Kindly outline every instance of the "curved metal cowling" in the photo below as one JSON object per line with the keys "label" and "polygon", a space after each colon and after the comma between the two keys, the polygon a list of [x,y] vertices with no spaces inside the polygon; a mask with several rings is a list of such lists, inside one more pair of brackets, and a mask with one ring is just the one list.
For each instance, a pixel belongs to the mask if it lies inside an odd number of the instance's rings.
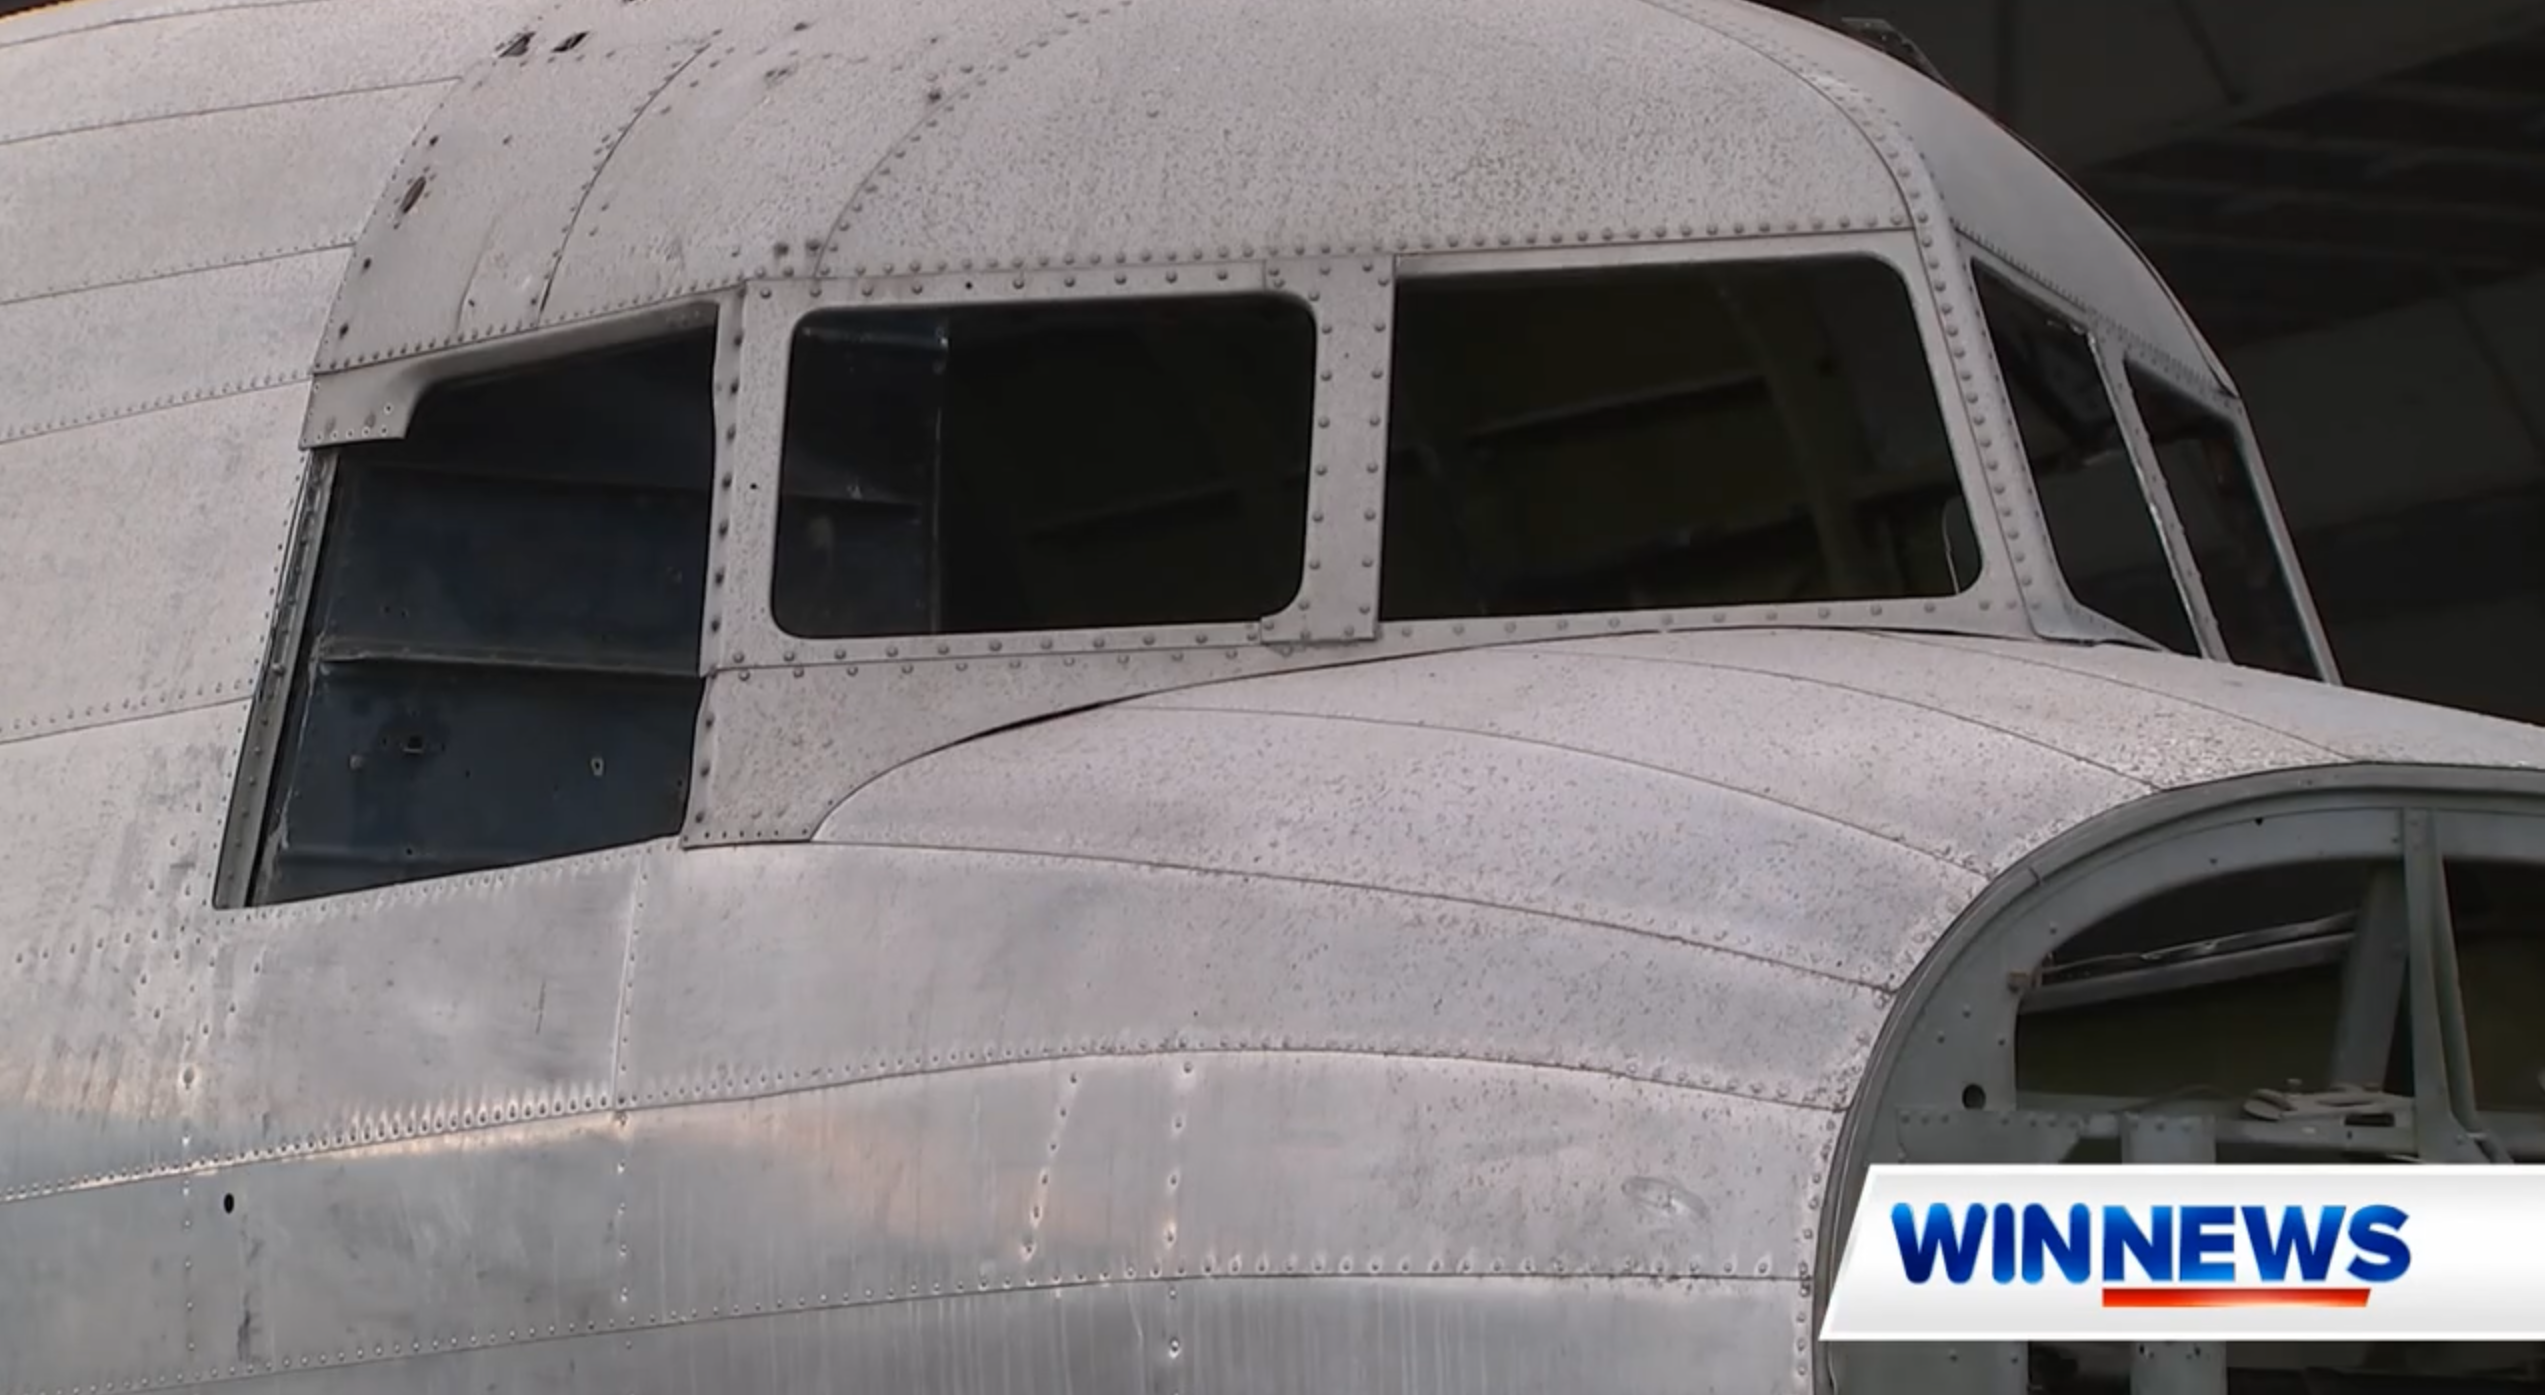
{"label": "curved metal cowling", "polygon": [[1809,1277],[1832,1147],[1894,993],[1947,924],[2000,871],[2056,831],[2149,794],[2255,770],[2385,759],[2545,767],[2545,733],[2178,659],[1971,640],[1760,632],[1578,641],[1233,682],[1064,718],[942,752],[870,785],[804,846],[627,851],[233,916],[19,917],[0,1273],[9,1390],[356,1366],[366,1389],[672,1379],[737,1390],[815,1381],[900,1388],[1589,1389],[1802,1390],[1811,1373]]}
{"label": "curved metal cowling", "polygon": [[[2029,848],[2147,793],[2278,767],[2376,761],[2545,766],[2545,734],[2183,660],[2005,642],[1776,631],[1577,640],[1195,686],[944,749],[865,785],[803,842],[685,850],[656,845],[259,911],[211,911],[207,886],[287,542],[312,357],[397,352],[747,275],[824,234],[876,174],[904,196],[827,255],[991,259],[1213,238],[1231,209],[1296,240],[1503,236],[1428,209],[1621,235],[1703,218],[1710,204],[1809,223],[1814,190],[1906,200],[1838,86],[1881,93],[1968,224],[2190,363],[2198,342],[2104,226],[2030,162],[1991,165],[1992,127],[1842,39],[1733,5],[971,6],[977,25],[903,6],[507,5],[483,0],[89,1],[0,23],[0,586],[19,659],[0,679],[0,1393],[108,1388],[1157,1390],[1808,1389],[1811,1270],[1833,1149],[1894,994],[1954,917]],[[552,103],[542,143],[439,155],[514,97]],[[580,87],[536,96],[488,64],[529,31],[523,62]],[[1463,158],[1500,139],[1538,163]]]}

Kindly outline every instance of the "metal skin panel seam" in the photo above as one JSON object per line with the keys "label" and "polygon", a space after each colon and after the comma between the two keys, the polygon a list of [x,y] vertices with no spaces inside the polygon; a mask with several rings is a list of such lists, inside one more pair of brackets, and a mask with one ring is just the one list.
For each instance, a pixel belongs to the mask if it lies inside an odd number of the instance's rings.
{"label": "metal skin panel seam", "polygon": [[[842,200],[838,213],[830,221],[830,233],[812,263],[811,274],[820,278],[839,274],[829,259],[851,227],[855,214],[862,211],[862,199],[881,193],[879,180],[922,135],[946,114],[979,97],[1000,76],[1074,32],[1090,27],[1095,20],[1130,9],[1136,0],[1112,0],[1088,13],[1076,12],[1031,39],[1011,57],[1001,57],[952,88],[931,87],[929,109],[897,136],[872,166],[849,185],[853,192]],[[887,264],[882,271],[889,276],[893,268]],[[1017,258],[1016,269],[1022,269],[1024,261]],[[864,276],[863,266],[853,274]]]}
{"label": "metal skin panel seam", "polygon": [[[373,94],[332,95],[187,118],[142,131],[114,128],[0,146],[0,180],[35,217],[18,219],[0,204],[0,237],[16,244],[14,257],[0,268],[0,307],[344,248],[358,235],[371,196],[431,101],[431,85],[411,85]],[[51,209],[80,206],[86,226],[53,219]],[[182,225],[151,215],[172,203],[189,210]],[[112,240],[88,235],[98,225],[130,229]],[[119,178],[99,183],[97,169],[116,169]]]}
{"label": "metal skin panel seam", "polygon": [[203,116],[226,115],[336,98],[377,95],[430,87],[446,87],[457,81],[446,76],[395,81],[288,96],[236,102],[207,107],[176,107],[151,109],[110,120],[39,128],[0,137],[0,149],[29,142]]}
{"label": "metal skin panel seam", "polygon": [[222,382],[211,386],[150,399],[141,402],[0,431],[0,445],[107,422],[121,420],[183,406],[262,391],[310,380],[305,371],[287,371]]}
{"label": "metal skin panel seam", "polygon": [[[59,27],[42,27],[41,20],[71,15],[74,4],[98,9],[94,0],[56,0],[56,3],[0,20],[0,47],[8,47],[95,32],[108,29],[191,15],[237,10],[284,8],[321,3],[325,0],[200,0],[196,3],[163,4],[92,23],[73,23]],[[21,26],[29,32],[19,34],[12,26]]]}
{"label": "metal skin panel seam", "polygon": [[12,719],[0,731],[0,746],[190,712],[230,704],[251,696],[257,683],[253,676],[236,682],[144,692],[109,704],[84,704]]}
{"label": "metal skin panel seam", "polygon": [[[1186,1193],[1202,1196],[1189,1213],[1171,1208],[1162,1244],[1110,1225],[1081,1235],[1066,1228],[1061,1211],[1084,1211],[1100,1222],[1108,1213],[1102,1188],[1119,1170],[1100,1157],[1060,1153],[1058,1132],[1047,1155],[1033,1126],[1003,1138],[1003,1151],[969,1165],[989,1168],[1020,1196],[1037,1196],[1038,1228],[1052,1234],[1054,1253],[1038,1257],[1030,1243],[1021,1259],[996,1234],[1003,1222],[977,1220],[978,1239],[948,1255],[925,1249],[903,1260],[871,1260],[854,1297],[837,1266],[855,1261],[855,1249],[833,1258],[818,1250],[813,1263],[838,1281],[808,1276],[798,1285],[776,1284],[757,1297],[744,1288],[709,1284],[683,1266],[664,1273],[640,1302],[622,1288],[618,1316],[591,1318],[589,1285],[561,1271],[554,1281],[566,1291],[547,1295],[489,1292],[480,1306],[497,1307],[517,1295],[529,1307],[528,1318],[439,1332],[402,1343],[369,1341],[359,1326],[377,1328],[407,1315],[385,1310],[356,1316],[360,1325],[341,1330],[362,1339],[351,1345],[288,1339],[278,1325],[316,1295],[305,1287],[267,1294],[263,1341],[251,1344],[243,1317],[237,1361],[175,1370],[127,1369],[109,1383],[119,1388],[155,1388],[291,1369],[321,1368],[434,1351],[500,1346],[593,1332],[634,1330],[838,1304],[1051,1288],[1139,1279],[1209,1280],[1255,1276],[1314,1277],[1377,1273],[1540,1277],[1760,1280],[1794,1290],[1781,1301],[1803,1303],[1816,1225],[1810,1197],[1793,1198],[1791,1235],[1782,1232],[1785,1203],[1772,1203],[1766,1216],[1740,1208],[1710,1219],[1693,1195],[1664,1176],[1608,1174],[1594,1181],[1549,1160],[1523,1179],[1541,1204],[1509,1213],[1460,1205],[1455,1171],[1422,1184],[1420,1205],[1433,1219],[1412,1218],[1404,1234],[1317,1234],[1313,1225],[1285,1235],[1279,1212],[1249,1217],[1244,1191],[1233,1191],[1253,1155],[1251,1130],[1313,1149],[1301,1162],[1352,1178],[1344,1200],[1394,1213],[1405,1201],[1371,1177],[1362,1179],[1294,1121],[1272,1120],[1244,1105],[1249,1089],[1294,1076],[1274,1059],[1287,1053],[1257,1053],[1246,1060],[1183,1061],[1180,1075],[1162,1060],[1102,1074],[1081,1066],[1057,1096],[1062,1128],[1074,1099],[1101,1113],[1111,1104],[1162,1114],[1173,1106],[1180,1137],[1185,1114],[1217,1096],[1193,1093],[1225,1069],[1239,1072],[1215,1089],[1237,1091],[1227,1106],[1195,1117],[1202,1152],[1187,1158],[1180,1148],[1153,1149],[1150,1161],[1165,1169],[1163,1194],[1172,1199],[1180,1172],[1191,1170]],[[614,1114],[607,1124],[596,1118],[513,1122],[463,1154],[505,1174],[550,1170],[579,1156],[586,1166],[614,1149],[635,1160],[634,1173],[656,1179],[637,1220],[610,1223],[621,1245],[652,1235],[658,1245],[675,1239],[694,1187],[665,1189],[660,1179],[686,1166],[715,1166],[737,1160],[730,1151],[684,1152],[686,1145],[739,1143],[757,1118],[780,1124],[786,1117],[744,1102]],[[324,1245],[341,1229],[405,1203],[382,1193],[405,1177],[421,1181],[430,1152],[372,1142],[323,1169],[272,1162],[218,1169],[206,1165],[127,1202],[128,1214],[163,1216],[172,1202],[189,1215],[216,1191],[245,1199],[240,1216],[285,1216],[284,1230],[259,1232],[278,1242]],[[1585,1111],[1620,1124],[1646,1118],[1654,1108],[1628,1083],[1548,1096],[1543,1102],[1572,1118]],[[375,1298],[431,1286],[437,1273],[428,1254],[382,1253],[360,1284]],[[1379,1074],[1357,1070],[1358,1063],[1305,1063],[1309,1078],[1374,1087],[1395,1079],[1434,1092],[1472,1089],[1466,1082],[1404,1074],[1401,1065]],[[799,1097],[797,1103],[874,1111],[910,1108],[940,1094],[872,1089]],[[1774,1146],[1822,1157],[1838,1133],[1838,1117],[1828,1111],[1807,1111]],[[1400,1150],[1442,1136],[1450,1143],[1468,1142],[1476,1121],[1417,1112],[1394,1143]],[[217,1299],[228,1284],[240,1283],[252,1307],[257,1276],[252,1250],[240,1276],[189,1272],[188,1288]],[[1656,1136],[1642,1146],[1673,1149],[1680,1161],[1737,1169],[1741,1158],[1687,1139],[1671,1144]],[[903,1214],[894,1203],[895,1179],[877,1176],[863,1189],[876,1221],[890,1227]],[[1698,1220],[1720,1228],[1665,1236],[1642,1225],[1637,1216],[1666,1219],[1695,1206]],[[1567,1220],[1555,1204],[1566,1192],[1583,1199],[1586,1185],[1605,1210],[1605,1236],[1589,1216]],[[1010,1091],[1060,1085],[1059,1071],[1011,1068],[996,1081]],[[526,1203],[527,1194],[509,1186],[480,1186],[474,1194],[497,1215]],[[1637,1151],[1633,1137],[1606,1140],[1625,1149],[1606,1161],[1625,1170],[1665,1163],[1660,1156]],[[785,1223],[764,1206],[757,1213],[724,1214],[709,1222],[721,1230]],[[1574,1089],[1570,1084],[1489,1069],[1483,1081]],[[1734,1241],[1744,1231],[1786,1247],[1783,1260]],[[1182,1082],[1178,1093],[1123,1093],[1122,1087],[1158,1080]],[[892,1147],[900,1129],[858,1130],[865,1147]],[[183,1246],[215,1253],[233,1242],[200,1233]],[[1679,1127],[1736,1124],[1708,1114],[1678,1118]],[[597,1278],[586,1261],[559,1254],[550,1260]],[[913,1124],[941,1129],[957,1121],[923,1113]],[[0,1211],[0,1226],[33,1218],[13,1207]],[[1196,1227],[1184,1247],[1176,1242],[1179,1215]],[[1023,1180],[1039,1163],[1045,1180],[1039,1188]],[[1774,1188],[1784,1182],[1771,1168],[1757,1182]],[[558,1308],[585,1313],[583,1320],[555,1320]],[[312,1224],[306,1231],[286,1223],[296,1215]],[[27,1350],[17,1355],[41,1363],[45,1353]],[[889,1229],[871,1238],[888,1245],[895,1237]],[[1529,1231],[1548,1232],[1535,1244],[1524,1238]],[[206,1215],[206,1229],[229,1223]],[[37,1390],[80,1389],[39,1383]],[[1083,1074],[1090,1094],[1076,1088]]]}
{"label": "metal skin panel seam", "polygon": [[[1999,723],[1868,686],[1840,682],[1823,676],[1793,673],[1762,664],[1741,664],[1714,657],[1676,657],[1572,648],[1561,657],[1588,657],[1598,661],[1662,664],[1755,675],[1857,695],[1981,729],[2080,762],[2149,791],[2156,788],[2143,779],[2086,754],[2070,750]],[[1532,647],[1516,647],[1513,652],[1540,658],[1550,652]]]}
{"label": "metal skin panel seam", "polygon": [[[1536,747],[1597,762],[1612,762],[1676,780],[1690,781],[1741,799],[1774,805],[1891,847],[1913,851],[1981,878],[1987,875],[1986,868],[1917,845],[1825,809],[1813,808],[1766,792],[1726,783],[1686,770],[1637,760],[1580,746],[1498,732],[1459,728],[1459,734],[1487,742]],[[1321,712],[1308,720],[1411,730],[1436,730],[1416,721]],[[1233,712],[1265,717],[1303,715],[1270,708],[1251,708],[1235,704],[1204,709],[1178,707],[1170,702],[1143,702],[1144,710]]]}
{"label": "metal skin panel seam", "polygon": [[[1879,979],[1840,972],[1828,967],[1763,953],[1735,945],[1671,935],[1643,926],[1539,907],[1380,883],[1268,870],[1134,857],[969,843],[958,845],[908,842],[868,842],[832,833],[827,826],[813,838],[824,847],[1008,857],[1253,881],[1278,882],[1522,914],[1724,955],[1887,995],[1894,985]],[[1179,711],[1224,710],[1147,707],[1143,710]]]}
{"label": "metal skin panel seam", "polygon": [[[99,1383],[27,1388],[10,1395],[95,1395],[227,1385],[235,1388],[305,1390],[297,1375],[363,1370],[387,1379],[418,1362],[471,1354],[493,1356],[552,1348],[570,1351],[604,1335],[631,1346],[631,1339],[695,1332],[798,1315],[879,1313],[938,1308],[948,1319],[985,1301],[1005,1305],[1043,1295],[1130,1293],[1223,1285],[1233,1288],[1318,1281],[1328,1284],[1415,1283],[1448,1286],[1525,1285],[1565,1292],[1584,1285],[1629,1285],[1702,1299],[1717,1292],[1792,1290],[1805,1315],[1796,1326],[1807,1333],[1809,1276],[1728,1274],[1656,1262],[1609,1265],[1532,1257],[1439,1271],[1354,1262],[1355,1268],[1259,1261],[1244,1273],[1116,1273],[1109,1267],[1081,1279],[1030,1279],[1021,1287],[984,1281],[921,1293],[914,1287],[873,1297],[822,1293],[578,1324],[530,1325],[399,1344],[388,1343]],[[601,1345],[583,1361],[556,1373],[565,1382],[610,1348]],[[1708,1393],[1752,1392],[1757,1386],[1706,1387]],[[436,1381],[430,1390],[452,1389]]]}
{"label": "metal skin panel seam", "polygon": [[[0,298],[0,307],[17,306],[86,293],[181,278],[200,273],[247,267],[320,253],[342,251],[352,246],[348,239],[330,236],[312,241],[141,272],[53,286]],[[116,418],[110,416],[73,419],[64,424],[46,424],[24,434],[35,434]],[[183,403],[169,402],[115,414],[132,415]],[[306,379],[307,374],[299,374],[294,380]]]}
{"label": "metal skin panel seam", "polygon": [[[2321,753],[2329,763],[2351,760],[2348,754],[2289,730],[2263,722],[2251,716],[2171,690],[2158,689],[2116,677],[2097,674],[2116,686],[2200,708],[2232,722],[2258,728]],[[2010,663],[2039,667],[2065,668],[2060,665],[2043,663],[2038,657],[2015,650],[1991,648],[1985,651]],[[1957,646],[1907,634],[1894,634],[1885,637],[1898,642],[1950,649]]]}

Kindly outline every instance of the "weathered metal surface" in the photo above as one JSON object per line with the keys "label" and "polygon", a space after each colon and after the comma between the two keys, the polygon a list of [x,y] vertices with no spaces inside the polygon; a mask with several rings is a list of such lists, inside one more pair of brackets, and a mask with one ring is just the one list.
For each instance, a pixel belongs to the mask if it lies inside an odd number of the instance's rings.
{"label": "weathered metal surface", "polygon": [[[295,0],[287,5],[135,5],[79,0],[58,10],[0,21],[0,91],[11,95],[0,107],[0,143],[127,123],[158,124],[176,118],[335,95],[419,87],[429,92],[493,50],[507,31],[508,12],[528,10],[527,0],[462,0]],[[380,181],[374,175],[356,196],[368,199]],[[265,185],[260,191],[272,199],[287,185]],[[391,134],[402,148],[413,124]]]}
{"label": "weathered metal surface", "polygon": [[[2215,780],[2373,758],[2545,767],[2545,733],[2178,659],[2038,642],[2090,634],[2051,569],[1953,229],[2001,251],[2214,406],[2227,398],[2197,336],[2106,223],[1970,108],[1840,37],[1721,0],[1352,4],[797,4],[92,0],[0,26],[0,192],[42,207],[0,292],[0,583],[24,658],[0,694],[0,1392],[125,1387],[520,1389],[1812,1389],[1811,1294],[1838,1133],[1906,982],[1992,879],[2086,820]],[[1420,622],[1334,644],[1258,644],[1245,628],[819,644],[762,625],[782,343],[794,310],[895,296],[1123,296],[1222,271],[1339,312],[1319,409],[1370,458],[1385,444],[1388,284],[1406,269],[1536,270],[1540,268],[1868,249],[1902,266],[1989,572],[1954,601]],[[720,313],[718,567],[691,834],[625,850],[250,913],[209,909],[211,872],[302,461],[292,427],[312,361],[354,363],[309,422],[327,440],[392,433],[453,340],[517,365],[572,346],[519,330],[683,300]],[[1315,604],[1358,628],[1383,494],[1331,447]],[[2516,853],[2526,825],[2444,816],[2451,855]],[[2332,837],[2323,818],[2254,833],[2257,856]],[[1995,639],[1842,634],[1791,626],[1907,627]],[[1954,1061],[2000,1084],[1987,1033]],[[1354,296],[1320,289],[1328,244]]]}
{"label": "weathered metal surface", "polygon": [[[321,1360],[339,1361],[479,1343],[517,1342],[607,1317],[616,1225],[618,1131],[606,1118],[519,1123],[324,1156],[219,1168],[0,1205],[0,1284],[18,1300],[0,1312],[0,1381],[15,1392],[103,1385],[189,1386]],[[82,1281],[67,1282],[59,1264],[76,1252]],[[99,1291],[125,1295],[117,1304],[95,1301]]]}
{"label": "weathered metal surface", "polygon": [[0,1193],[176,1156],[189,1104],[187,1069],[199,1056],[210,949],[183,921],[182,908],[204,902],[213,868],[220,808],[235,755],[244,703],[230,703],[202,710],[0,745],[0,976],[0,1019],[9,1025],[10,1047],[0,1054]]}
{"label": "weathered metal surface", "polygon": [[415,139],[379,197],[331,316],[320,367],[410,353],[427,346],[526,329],[539,322],[560,252],[595,177],[631,120],[705,49],[698,43],[680,42],[616,49],[605,42],[560,53],[540,41],[519,58],[496,58],[462,81]]}
{"label": "weathered metal surface", "polygon": [[269,606],[303,458],[289,440],[298,419],[301,393],[288,385],[0,444],[0,484],[11,503],[0,511],[0,593],[10,596],[9,635],[44,661],[0,668],[0,743],[249,696],[261,661]]}
{"label": "weathered metal surface", "polygon": [[1936,636],[1916,640],[1965,652],[2001,655],[2018,663],[2091,675],[2119,687],[2210,710],[2335,753],[2349,761],[2400,761],[2545,769],[2545,729],[2471,713],[2411,703],[2239,667],[2187,661],[2117,646],[2084,649],[2060,646],[2016,647],[1968,637]]}
{"label": "weathered metal surface", "polygon": [[[0,145],[0,186],[11,192],[0,204],[0,239],[11,251],[0,263],[0,303],[238,263],[276,259],[349,244],[412,131],[434,107],[439,88],[416,86],[363,94],[264,105],[197,117],[114,127]],[[98,227],[115,227],[117,236],[100,238]],[[98,180],[101,168],[118,172],[113,180]],[[68,207],[82,210],[78,219],[61,216]]]}
{"label": "weathered metal surface", "polygon": [[213,1005],[191,1108],[195,1157],[211,1160],[318,1151],[361,1141],[409,1139],[515,1119],[598,1110],[607,1100],[619,1029],[620,973],[649,850],[635,849],[564,859],[506,877],[460,876],[216,917],[212,932],[219,949],[209,977]]}
{"label": "weathered metal surface", "polygon": [[[1691,911],[1684,926],[1650,929],[1573,914],[1516,911],[1471,898],[1296,873],[1272,859],[1260,870],[1134,865],[1093,853],[1030,856],[953,847],[712,850],[677,858],[648,890],[635,954],[622,1087],[636,1103],[883,1077],[957,1064],[1057,1059],[1087,1052],[1365,1052],[1405,1059],[1539,1065],[1684,1087],[1751,1102],[1830,1109],[1845,1100],[1844,1075],[1886,1006],[1879,989],[1707,942],[1729,938]],[[984,991],[912,1012],[932,982],[978,983]],[[826,951],[843,937],[877,947],[852,961]]]}
{"label": "weathered metal surface", "polygon": [[2239,716],[2182,699],[2167,685],[2119,687],[2100,674],[2040,665],[2044,655],[2089,651],[2039,645],[1940,646],[1904,633],[1838,638],[1765,630],[1702,636],[1583,641],[1581,650],[1717,668],[1752,669],[1835,686],[2003,732],[2150,788],[2173,787],[2265,769],[2336,762],[2344,753]]}
{"label": "weathered metal surface", "polygon": [[[347,260],[342,250],[329,250],[0,306],[0,442],[305,379],[329,287],[340,278]],[[290,450],[288,436],[274,448]]]}

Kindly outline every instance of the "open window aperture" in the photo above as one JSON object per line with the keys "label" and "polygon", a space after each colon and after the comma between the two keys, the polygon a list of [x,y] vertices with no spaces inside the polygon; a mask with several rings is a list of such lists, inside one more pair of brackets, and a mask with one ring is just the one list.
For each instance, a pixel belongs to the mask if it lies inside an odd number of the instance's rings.
{"label": "open window aperture", "polygon": [[2134,366],[2128,375],[2132,390],[2230,659],[2239,664],[2309,678],[2321,677],[2291,580],[2274,541],[2266,509],[2236,427],[2223,416]]}
{"label": "open window aperture", "polygon": [[1858,256],[1410,279],[1398,299],[1380,617],[1392,621],[1954,595],[1975,581],[1982,565],[1906,284],[1886,262]]}
{"label": "open window aperture", "polygon": [[333,454],[308,603],[294,645],[246,900],[280,902],[451,873],[512,865],[677,834],[682,823],[701,682],[699,644],[714,462],[713,333],[703,332],[443,386],[425,395],[406,438],[339,447]]}
{"label": "open window aperture", "polygon": [[2197,657],[2202,652],[2199,634],[2174,573],[2152,501],[2136,468],[2086,330],[2018,290],[1983,265],[1973,269],[1997,360],[2017,416],[2018,429],[2057,563],[2070,591],[2084,606],[2176,653]]}
{"label": "open window aperture", "polygon": [[811,314],[796,327],[790,359],[771,606],[784,632],[830,639],[1258,621],[1283,610],[1300,590],[1308,525],[1309,463],[1318,333],[1306,306],[1283,296],[1233,296],[960,306],[930,311],[836,311]]}

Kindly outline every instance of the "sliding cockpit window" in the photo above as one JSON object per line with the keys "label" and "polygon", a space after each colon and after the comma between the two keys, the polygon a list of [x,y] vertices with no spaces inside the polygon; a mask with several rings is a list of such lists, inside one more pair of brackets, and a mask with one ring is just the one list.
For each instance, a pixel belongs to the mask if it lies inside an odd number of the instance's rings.
{"label": "sliding cockpit window", "polygon": [[1908,288],[1893,266],[1870,257],[1420,278],[1402,283],[1396,320],[1381,603],[1382,619],[1461,618],[1954,595],[1974,583],[1982,565]]}
{"label": "sliding cockpit window", "polygon": [[2058,566],[2071,594],[2084,606],[2173,652],[2195,657],[2201,653],[2196,626],[2187,608],[2143,481],[2133,461],[2086,331],[2056,312],[2026,296],[1983,266],[1974,270],[1989,332],[2018,421],[2018,429]]}
{"label": "sliding cockpit window", "polygon": [[795,331],[789,373],[771,608],[779,627],[795,635],[842,638],[1256,621],[1283,610],[1298,593],[1304,563],[1317,332],[1306,306],[1279,296],[1220,296],[810,315]]}
{"label": "sliding cockpit window", "polygon": [[230,897],[258,905],[523,863],[676,835],[682,824],[701,687],[699,646],[714,459],[713,334],[700,333],[439,387],[425,395],[406,438],[344,446],[331,453],[305,613],[296,632],[277,636],[278,685],[258,702],[278,718],[269,771],[245,770],[235,820],[254,819],[253,859],[224,874]]}

